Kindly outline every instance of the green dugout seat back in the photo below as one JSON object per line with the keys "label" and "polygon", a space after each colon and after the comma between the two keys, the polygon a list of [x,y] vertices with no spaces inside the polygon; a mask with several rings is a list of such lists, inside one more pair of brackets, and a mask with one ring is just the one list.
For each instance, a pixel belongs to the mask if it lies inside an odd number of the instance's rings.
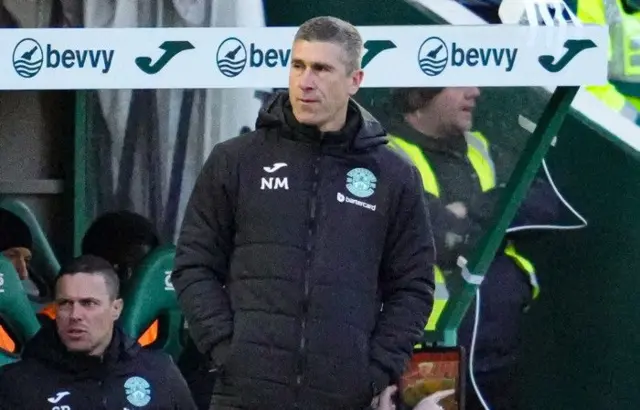
{"label": "green dugout seat back", "polygon": [[17,353],[12,353],[0,348],[0,366],[13,362],[19,359],[19,353],[24,344],[39,330],[40,325],[20,281],[18,274],[12,264],[7,258],[0,256],[0,324],[5,332],[9,334],[17,347]]}
{"label": "green dugout seat back", "polygon": [[157,340],[146,347],[161,349],[177,360],[184,347],[184,321],[170,277],[174,265],[175,253],[175,245],[165,245],[155,249],[144,258],[140,265],[134,272],[122,295],[124,302],[124,306],[121,318],[121,324],[125,332],[131,337],[138,339],[149,327],[155,320],[159,320]]}

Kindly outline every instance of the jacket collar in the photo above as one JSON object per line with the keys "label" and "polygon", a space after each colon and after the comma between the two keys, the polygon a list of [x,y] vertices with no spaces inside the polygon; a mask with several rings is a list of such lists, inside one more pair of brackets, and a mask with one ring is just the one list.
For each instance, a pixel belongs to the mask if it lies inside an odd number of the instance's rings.
{"label": "jacket collar", "polygon": [[80,353],[69,352],[58,336],[55,321],[50,319],[44,319],[41,328],[36,334],[26,345],[22,356],[23,360],[32,359],[38,361],[61,372],[75,375],[79,377],[101,377],[106,371],[115,372],[122,369],[139,353],[140,347],[135,341],[125,335],[122,329],[116,324],[111,341],[101,358]]}
{"label": "jacket collar", "polygon": [[467,143],[464,135],[455,136],[451,136],[447,138],[438,138],[423,134],[401,120],[395,119],[391,121],[389,128],[391,133],[413,144],[418,145],[423,151],[434,151],[444,153],[457,158],[463,158],[467,153]]}
{"label": "jacket collar", "polygon": [[260,111],[256,124],[256,129],[276,130],[278,136],[297,141],[350,151],[359,150],[364,150],[387,143],[386,131],[378,121],[368,112],[353,100],[349,101],[346,124],[340,131],[322,133],[317,127],[300,124],[293,114],[289,97],[287,92],[277,92],[265,104]]}

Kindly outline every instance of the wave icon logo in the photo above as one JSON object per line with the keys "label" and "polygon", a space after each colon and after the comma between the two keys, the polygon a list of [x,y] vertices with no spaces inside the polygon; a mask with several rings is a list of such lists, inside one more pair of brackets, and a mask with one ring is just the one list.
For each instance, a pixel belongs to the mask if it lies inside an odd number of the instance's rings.
{"label": "wave icon logo", "polygon": [[44,54],[41,46],[36,40],[29,38],[25,38],[18,43],[14,49],[13,54],[13,66],[17,74],[24,78],[31,78],[39,73],[43,65]]}
{"label": "wave icon logo", "polygon": [[446,68],[449,58],[449,52],[447,46],[441,38],[437,37],[429,37],[421,45],[418,52],[418,60],[420,68],[427,76],[436,76],[442,73]]}
{"label": "wave icon logo", "polygon": [[223,75],[230,78],[238,76],[245,68],[247,60],[247,51],[245,45],[238,39],[234,37],[230,37],[223,41],[218,48],[216,58],[218,68]]}

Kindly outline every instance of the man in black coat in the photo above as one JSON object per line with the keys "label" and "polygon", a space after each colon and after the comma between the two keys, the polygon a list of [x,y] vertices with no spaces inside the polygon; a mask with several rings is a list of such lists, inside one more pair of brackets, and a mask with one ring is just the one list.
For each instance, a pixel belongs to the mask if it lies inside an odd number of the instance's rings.
{"label": "man in black coat", "polygon": [[412,163],[387,147],[384,128],[350,98],[358,90],[364,74],[360,68],[362,40],[354,26],[333,17],[319,17],[302,24],[295,37],[291,57],[289,92],[277,95],[261,109],[255,131],[216,145],[198,179],[187,208],[178,244],[173,282],[198,350],[209,356],[218,375],[213,390],[212,409],[362,409],[391,382],[399,378],[416,342],[420,341],[433,303],[433,241],[419,173]]}
{"label": "man in black coat", "polygon": [[55,321],[46,320],[41,329],[26,345],[21,361],[0,368],[0,407],[4,410],[48,410],[52,409],[63,410],[88,409],[120,410],[142,408],[150,410],[195,410],[195,405],[185,382],[169,356],[161,352],[143,349],[114,325],[122,310],[122,300],[117,298],[119,284],[117,276],[109,262],[94,256],[82,256],[63,269],[56,282],[56,295],[57,313]]}

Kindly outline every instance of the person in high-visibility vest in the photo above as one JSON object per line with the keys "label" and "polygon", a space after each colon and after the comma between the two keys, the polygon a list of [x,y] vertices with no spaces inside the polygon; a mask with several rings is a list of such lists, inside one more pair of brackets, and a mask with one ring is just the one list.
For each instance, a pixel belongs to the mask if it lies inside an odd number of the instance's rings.
{"label": "person in high-visibility vest", "polygon": [[[112,264],[119,277],[122,289],[126,287],[135,269],[146,255],[153,249],[159,246],[160,241],[155,229],[151,222],[141,215],[127,211],[118,211],[104,214],[95,220],[89,228],[83,238],[81,250],[83,255],[92,255],[101,257]],[[137,339],[142,346],[148,346],[158,339],[158,320],[155,320],[143,334]],[[45,307],[40,313],[52,319],[56,317],[56,308],[55,303]]]}
{"label": "person in high-visibility vest", "polygon": [[[402,152],[414,162],[421,174],[431,216],[436,246],[436,287],[434,308],[427,325],[427,330],[434,329],[448,299],[447,277],[460,272],[456,264],[458,256],[469,256],[481,234],[491,221],[494,205],[508,176],[503,164],[494,162],[492,153],[496,148],[481,133],[471,132],[473,113],[480,91],[474,87],[455,88],[414,88],[393,90],[390,107],[399,114],[385,126],[390,133],[392,147]],[[517,393],[514,386],[517,351],[520,337],[519,321],[524,310],[538,294],[539,288],[533,264],[518,252],[512,238],[508,238],[494,260],[481,286],[481,313],[474,360],[475,376],[483,396],[492,410],[517,408]],[[559,211],[559,202],[549,185],[537,179],[514,220],[515,225],[546,224],[554,222]],[[475,311],[473,306],[464,318],[458,333],[460,343],[469,351]],[[470,410],[482,408],[471,386],[467,391],[466,408]]]}
{"label": "person in high-visibility vest", "polygon": [[611,108],[640,126],[640,7],[627,0],[577,0],[576,15],[582,22],[609,26],[609,71],[610,83],[599,86],[589,86],[585,88]]}
{"label": "person in high-visibility vest", "polygon": [[[21,280],[29,279],[28,266],[32,256],[32,236],[28,226],[17,216],[11,212],[4,209],[0,209],[0,254],[8,259],[13,265]],[[4,328],[0,324],[0,348],[11,353],[15,353],[16,348],[16,344],[14,340]]]}

